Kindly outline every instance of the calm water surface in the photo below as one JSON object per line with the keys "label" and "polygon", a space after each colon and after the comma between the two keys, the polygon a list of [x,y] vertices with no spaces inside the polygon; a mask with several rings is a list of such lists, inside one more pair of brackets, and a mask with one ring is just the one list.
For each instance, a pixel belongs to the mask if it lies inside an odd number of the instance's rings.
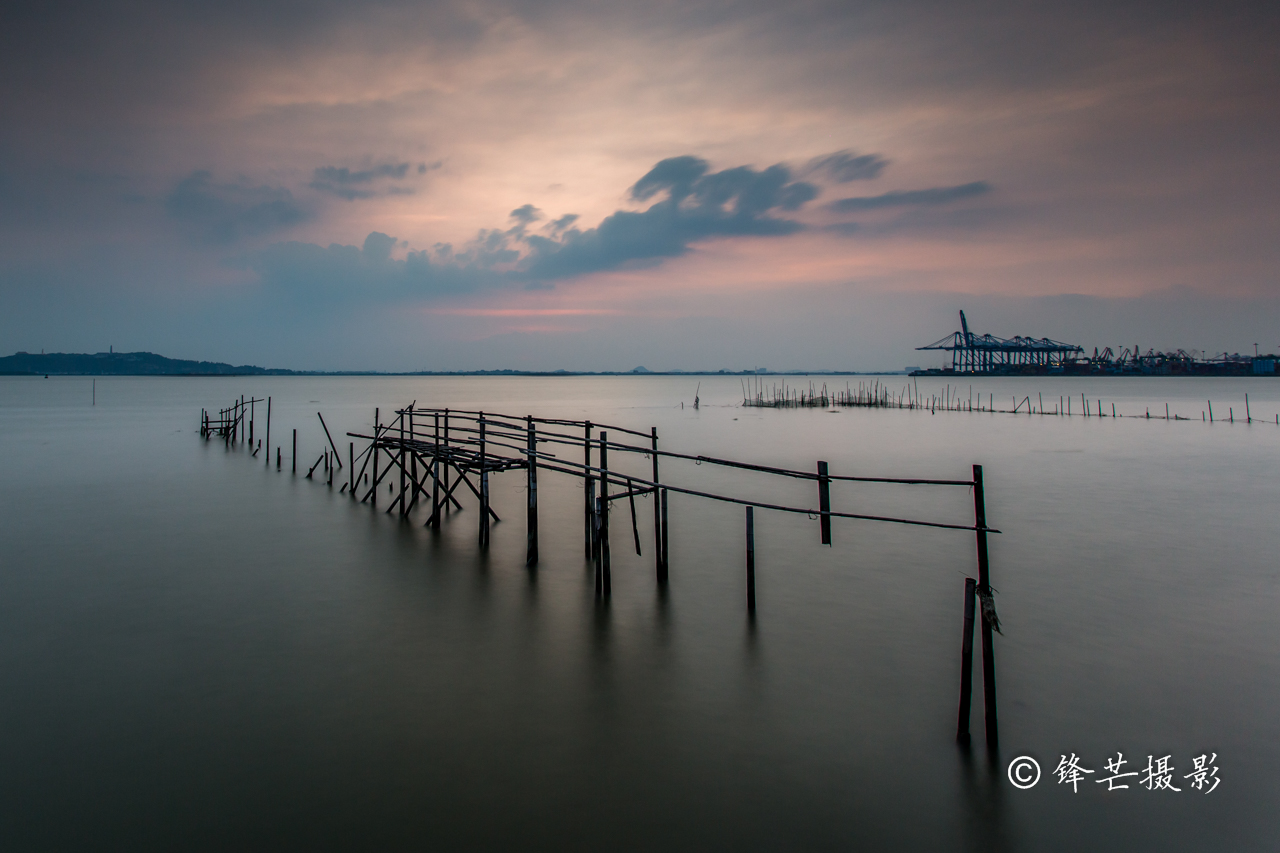
{"label": "calm water surface", "polygon": [[[961,385],[960,397],[1100,399],[1123,415],[1170,410],[1192,421],[850,410],[742,410],[738,377],[98,379],[95,408],[89,378],[3,378],[0,389],[0,844],[6,849],[511,849],[1276,850],[1279,843],[1280,527],[1274,521],[1280,495],[1280,382],[1263,379],[1013,379]],[[836,520],[833,547],[821,546],[814,519],[757,513],[758,618],[744,612],[742,508],[671,496],[671,586],[663,596],[654,582],[651,502],[638,502],[643,557],[633,554],[626,510],[615,516],[613,599],[598,605],[582,550],[580,483],[547,473],[541,481],[542,564],[524,569],[523,473],[495,477],[493,546],[477,550],[475,504],[467,498],[438,533],[353,503],[321,483],[289,475],[290,430],[308,467],[324,446],[317,409],[338,436],[413,400],[429,405],[576,418],[660,431],[664,448],[806,469],[825,458],[834,473],[967,479],[973,462],[985,465],[993,579],[1005,635],[996,639],[1002,745],[994,765],[981,747],[981,692],[975,700],[973,755],[954,746],[963,578],[977,571],[971,534]],[[272,397],[272,444],[284,444],[284,471],[197,436],[197,415],[241,394]],[[968,490],[838,484],[835,509],[971,523]],[[813,506],[812,484],[664,462],[670,482],[766,500]],[[1134,770],[1169,754],[1181,793],[1095,784],[1118,751]],[[1221,785],[1207,796],[1183,778],[1201,753],[1216,753]],[[1012,788],[1004,769],[1019,754],[1038,759],[1044,778],[1030,791]],[[1097,771],[1074,793],[1052,775],[1062,753]],[[1235,424],[1201,422],[1208,400]],[[1247,391],[1254,424],[1240,423]]]}

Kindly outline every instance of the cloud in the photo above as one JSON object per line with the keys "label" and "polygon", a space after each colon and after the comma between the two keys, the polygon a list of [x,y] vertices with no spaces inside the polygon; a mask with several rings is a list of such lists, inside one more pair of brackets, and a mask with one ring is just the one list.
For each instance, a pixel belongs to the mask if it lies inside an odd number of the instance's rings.
{"label": "cloud", "polygon": [[[380,195],[397,195],[411,194],[413,190],[403,187],[391,186],[383,191],[374,185],[387,180],[400,180],[405,178],[410,168],[409,162],[394,164],[385,164],[362,170],[353,171],[345,167],[323,166],[314,170],[310,188],[348,200],[371,198]],[[419,164],[418,175],[427,172],[426,164]]]}
{"label": "cloud", "polygon": [[[820,194],[815,184],[794,180],[790,168],[779,163],[761,170],[744,165],[713,172],[706,161],[690,155],[663,159],[631,186],[627,194],[632,200],[653,202],[645,210],[617,210],[591,229],[577,228],[578,215],[569,213],[546,223],[538,233],[529,233],[529,226],[547,217],[531,203],[510,211],[511,228],[483,229],[461,247],[442,242],[426,250],[409,252],[403,260],[391,257],[398,240],[378,231],[368,234],[362,247],[282,242],[262,253],[252,264],[270,287],[304,298],[339,301],[401,299],[447,295],[496,288],[537,288],[581,275],[629,266],[652,265],[684,254],[698,241],[728,237],[782,237],[810,227],[782,214],[797,211]],[[857,209],[916,204],[935,204],[988,191],[985,183],[894,193],[865,199],[846,199]],[[849,223],[837,227],[847,234],[859,226]]]}
{"label": "cloud", "polygon": [[983,180],[955,186],[903,191],[894,191],[874,196],[852,197],[836,200],[828,205],[829,209],[843,213],[873,210],[896,207],[927,206],[939,205],[987,194],[992,190],[991,185]]}
{"label": "cloud", "polygon": [[775,211],[795,211],[819,194],[813,184],[791,180],[790,170],[781,163],[759,171],[745,165],[712,173],[706,160],[687,155],[661,160],[629,189],[629,198],[640,202],[665,195],[643,212],[619,210],[604,219],[597,227],[583,231],[569,226],[574,222],[563,216],[549,238],[535,235],[525,238],[529,251],[521,268],[534,280],[554,280],[635,263],[654,262],[684,254],[693,242],[717,237],[738,236],[780,236],[804,229],[803,223],[771,215]]}
{"label": "cloud", "polygon": [[169,215],[181,223],[200,241],[220,245],[231,244],[243,238],[265,235],[289,228],[310,219],[310,213],[295,201],[291,193],[285,188],[240,184],[213,184],[210,172],[199,170],[182,179],[166,199],[165,208]]}
{"label": "cloud", "polygon": [[890,161],[877,154],[858,155],[848,150],[844,150],[812,159],[807,163],[802,171],[803,176],[822,175],[837,183],[845,183],[857,180],[870,180],[879,177]]}
{"label": "cloud", "polygon": [[542,212],[532,204],[526,204],[510,212],[510,218],[514,220],[521,226],[526,226],[544,217]]}

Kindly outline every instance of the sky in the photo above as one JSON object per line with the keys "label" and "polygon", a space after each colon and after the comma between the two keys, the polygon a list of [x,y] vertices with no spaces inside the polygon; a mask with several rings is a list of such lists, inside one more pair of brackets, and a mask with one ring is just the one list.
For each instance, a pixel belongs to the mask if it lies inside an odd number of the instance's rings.
{"label": "sky", "polygon": [[1045,336],[1082,345],[1243,352],[1280,350],[1280,6],[1261,3],[820,2],[465,0],[457,2],[10,2],[0,16],[0,352],[147,350],[174,357],[314,370],[647,369],[895,370],[942,360],[914,349],[956,330],[962,308],[976,333]]}

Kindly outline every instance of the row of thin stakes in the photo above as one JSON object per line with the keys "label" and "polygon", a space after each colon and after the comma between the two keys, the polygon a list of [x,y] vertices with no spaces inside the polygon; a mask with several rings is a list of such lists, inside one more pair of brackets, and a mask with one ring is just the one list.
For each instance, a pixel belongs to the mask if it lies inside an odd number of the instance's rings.
{"label": "row of thin stakes", "polygon": [[[1046,405],[1041,392],[1035,402],[1027,395],[1020,399],[1012,395],[1010,408],[998,408],[992,392],[984,398],[980,392],[975,401],[971,385],[967,397],[960,397],[958,388],[948,384],[942,393],[921,397],[914,383],[903,386],[899,392],[878,381],[860,383],[856,389],[848,385],[844,391],[829,392],[824,383],[819,390],[811,383],[807,389],[794,389],[784,385],[767,389],[754,378],[750,387],[743,385],[744,407],[783,408],[812,408],[843,407],[921,409],[935,413],[939,411],[1037,415],[1060,417],[1128,418],[1150,420],[1189,421],[1193,418],[1171,412],[1167,403],[1163,414],[1152,415],[1148,406],[1142,414],[1121,414],[1112,402],[1108,413],[1101,399],[1090,399],[1082,391],[1079,406],[1075,407],[1071,396],[1061,395],[1057,404]],[[1219,421],[1235,423],[1233,407],[1228,407],[1228,418],[1215,417],[1210,399],[1202,412],[1202,421],[1212,423]],[[1249,395],[1244,394],[1245,423],[1272,423],[1268,419],[1252,419]],[[1280,413],[1276,413],[1274,423],[1280,427]]]}
{"label": "row of thin stakes", "polygon": [[[976,536],[978,577],[965,579],[961,696],[956,738],[969,742],[975,602],[981,602],[984,701],[987,745],[995,747],[997,732],[993,631],[999,631],[990,582],[987,534],[1000,532],[987,526],[982,467],[974,464],[972,480],[868,477],[831,474],[827,461],[817,461],[814,471],[801,471],[659,449],[657,428],[644,432],[583,420],[557,419],[416,406],[416,401],[385,423],[375,408],[372,432],[351,432],[345,466],[321,413],[317,411],[328,445],[307,474],[308,479],[323,464],[329,487],[334,485],[334,472],[345,467],[348,474],[339,489],[353,500],[375,506],[384,480],[393,496],[385,511],[407,519],[416,508],[430,509],[424,526],[439,529],[445,515],[464,508],[457,495],[470,493],[479,505],[478,542],[488,548],[493,523],[501,520],[491,505],[491,475],[522,469],[527,479],[526,565],[532,569],[539,561],[538,478],[541,471],[563,474],[583,480],[583,546],[585,558],[594,562],[596,595],[603,600],[611,596],[611,511],[620,500],[626,502],[635,554],[642,554],[636,498],[654,496],[653,533],[657,584],[666,586],[669,575],[669,506],[671,493],[744,506],[746,531],[746,604],[753,619],[756,607],[755,510],[760,509],[806,515],[818,520],[821,544],[832,545],[832,519],[849,519],[968,531]],[[968,487],[975,497],[972,525],[844,512],[831,509],[831,482]],[[661,481],[659,461],[707,464],[749,473],[810,480],[817,486],[817,508],[760,502]],[[215,416],[202,411],[201,434],[207,439],[220,435],[229,446],[246,441],[255,457],[262,446],[254,443],[253,407],[263,400],[241,398]],[[646,459],[644,476],[622,473],[622,467]],[[269,465],[271,401],[267,398],[267,444]],[[297,472],[297,430],[293,430],[293,473]],[[276,449],[277,470],[281,470],[281,448]],[[365,444],[358,454],[356,440]]]}

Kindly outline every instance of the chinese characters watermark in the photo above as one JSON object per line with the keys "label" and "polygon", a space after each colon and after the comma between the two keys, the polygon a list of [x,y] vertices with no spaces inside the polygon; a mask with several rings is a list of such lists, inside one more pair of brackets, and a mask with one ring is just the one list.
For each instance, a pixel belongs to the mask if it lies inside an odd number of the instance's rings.
{"label": "chinese characters watermark", "polygon": [[[1146,767],[1141,770],[1123,771],[1124,766],[1130,763],[1120,751],[1115,757],[1106,759],[1103,764],[1108,775],[1092,780],[1097,784],[1107,784],[1106,791],[1124,790],[1132,787],[1123,780],[1136,779],[1136,787],[1145,788],[1149,791],[1166,791],[1181,792],[1185,790],[1174,784],[1176,769],[1172,763],[1172,753],[1159,757],[1148,755]],[[1193,772],[1181,776],[1193,790],[1210,794],[1219,784],[1216,752],[1193,757]],[[1060,760],[1053,772],[1059,785],[1071,785],[1073,793],[1078,793],[1080,781],[1091,781],[1086,777],[1098,771],[1081,765],[1081,757],[1072,752],[1060,755]],[[1008,779],[1015,787],[1024,790],[1035,786],[1041,779],[1040,765],[1033,757],[1023,755],[1013,759],[1008,768]]]}

